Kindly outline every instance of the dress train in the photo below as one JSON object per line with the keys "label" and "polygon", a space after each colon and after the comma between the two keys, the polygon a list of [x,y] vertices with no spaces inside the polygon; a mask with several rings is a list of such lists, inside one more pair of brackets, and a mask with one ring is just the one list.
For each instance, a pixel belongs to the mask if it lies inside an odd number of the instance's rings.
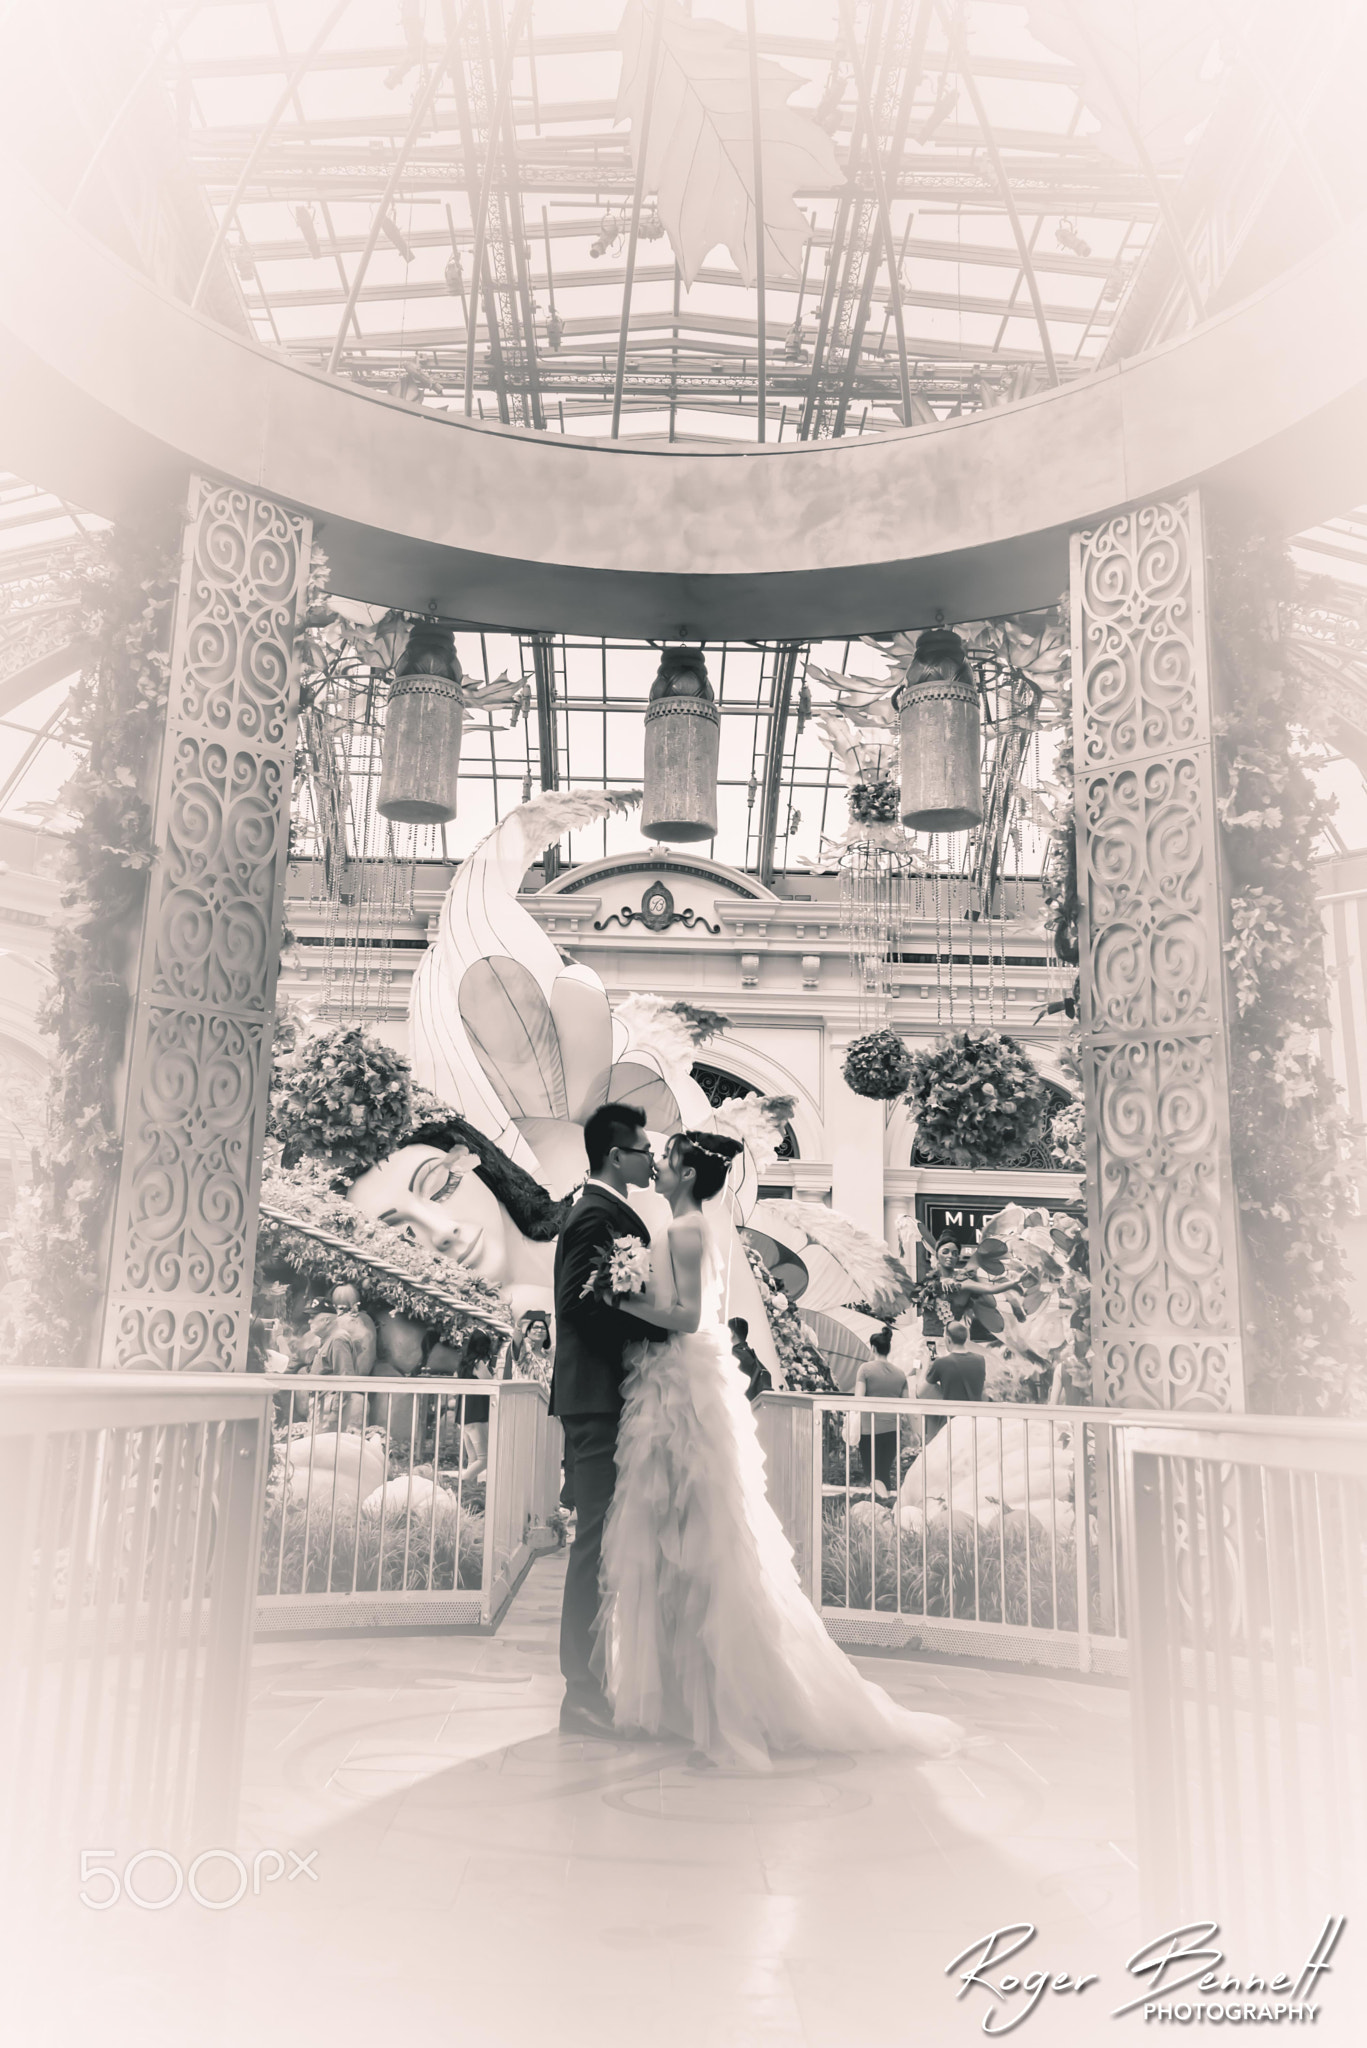
{"label": "dress train", "polygon": [[603,1603],[599,1617],[598,1660],[618,1726],[682,1736],[708,1755],[767,1770],[774,1755],[793,1750],[907,1750],[944,1757],[960,1746],[963,1731],[944,1717],[909,1712],[859,1674],[802,1591],[790,1545],[768,1500],[756,1422],[730,1349],[716,1244],[709,1233],[704,1265],[703,1318],[699,1332],[641,1348],[626,1382],[617,1451],[617,1482],[603,1540]]}

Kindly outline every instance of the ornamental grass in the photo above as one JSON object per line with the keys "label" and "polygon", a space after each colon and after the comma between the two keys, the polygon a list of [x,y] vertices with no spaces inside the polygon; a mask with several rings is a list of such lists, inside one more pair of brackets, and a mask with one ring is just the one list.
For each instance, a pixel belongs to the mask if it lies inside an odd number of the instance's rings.
{"label": "ornamental grass", "polygon": [[307,1516],[303,1502],[274,1487],[268,1497],[264,1522],[258,1593],[389,1592],[479,1590],[482,1582],[485,1515],[458,1502],[445,1487],[411,1510],[391,1500],[384,1515],[382,1559],[380,1513],[362,1504],[358,1517],[354,1496],[340,1495],[334,1528],[330,1487],[325,1486]]}
{"label": "ornamental grass", "polygon": [[[942,1512],[923,1525],[918,1518],[899,1530],[894,1512],[865,1500],[851,1504],[828,1500],[823,1508],[822,1597],[824,1606],[929,1616],[1071,1630],[1077,1627],[1075,1548],[1072,1533],[1059,1530],[1056,1542],[1040,1518],[1012,1509],[977,1526],[968,1514],[954,1514],[951,1562],[950,1517]],[[1005,1559],[1006,1602],[1002,1610],[1002,1555]],[[901,1602],[898,1598],[898,1544],[901,1552]]]}

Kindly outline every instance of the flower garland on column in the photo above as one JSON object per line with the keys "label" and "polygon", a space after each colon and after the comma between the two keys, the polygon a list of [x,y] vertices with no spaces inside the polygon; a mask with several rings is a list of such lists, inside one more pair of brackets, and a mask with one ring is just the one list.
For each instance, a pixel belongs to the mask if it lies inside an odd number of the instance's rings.
{"label": "flower garland on column", "polygon": [[47,1135],[41,1160],[16,1218],[16,1265],[25,1296],[20,1364],[70,1365],[95,1363],[109,1228],[123,1147],[118,1084],[125,1057],[132,968],[147,878],[154,856],[151,801],[165,724],[177,555],[174,537],[124,526],[94,540],[82,577],[82,625],[95,650],[69,697],[58,737],[84,757],[60,795],[75,823],[65,846],[62,908],[52,945],[53,991],[40,1012],[39,1026],[55,1040],[47,1098]]}
{"label": "flower garland on column", "polygon": [[1345,1295],[1346,1270],[1337,1227],[1351,1212],[1345,1123],[1315,1040],[1329,1019],[1328,989],[1313,861],[1314,843],[1332,809],[1316,792],[1303,682],[1279,640],[1277,606],[1295,597],[1294,573],[1285,546],[1255,532],[1218,531],[1211,552],[1216,671],[1223,715],[1218,722],[1219,819],[1229,882],[1230,1093],[1233,1166],[1244,1236],[1245,1348],[1253,1406],[1278,1412],[1350,1412],[1363,1406],[1362,1346]]}
{"label": "flower garland on column", "polygon": [[[1316,1036],[1328,1021],[1327,978],[1312,862],[1315,841],[1330,812],[1315,788],[1303,682],[1278,638],[1278,606],[1296,599],[1294,574],[1285,545],[1259,534],[1231,529],[1215,533],[1211,551],[1214,657],[1223,714],[1216,725],[1220,838],[1229,880],[1230,1090],[1232,1161],[1244,1236],[1245,1346],[1252,1405],[1269,1412],[1356,1412],[1365,1404],[1361,1333],[1353,1325],[1345,1292],[1346,1270],[1337,1228],[1352,1211],[1346,1128],[1333,1082],[1316,1051]],[[1056,770],[1061,789],[1043,875],[1046,922],[1060,960],[1077,962],[1078,886],[1071,733],[1059,751]]]}

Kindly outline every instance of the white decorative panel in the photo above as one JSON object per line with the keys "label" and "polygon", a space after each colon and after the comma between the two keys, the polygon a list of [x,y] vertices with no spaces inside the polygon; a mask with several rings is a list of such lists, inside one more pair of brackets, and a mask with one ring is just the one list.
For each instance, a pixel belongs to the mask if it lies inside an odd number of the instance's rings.
{"label": "white decorative panel", "polygon": [[1220,1409],[1244,1406],[1240,1340],[1237,1213],[1230,1161],[1226,1021],[1201,507],[1195,493],[1174,502],[1143,504],[1071,539],[1074,721],[1082,959],[1082,1040],[1088,1122],[1095,1396],[1105,1404]]}
{"label": "white decorative panel", "polygon": [[138,967],[121,1174],[115,1213],[103,1363],[126,1368],[235,1369],[245,1363],[288,830],[294,723],[291,647],[308,571],[310,521],[238,487],[193,478],[172,647],[171,691],[154,815],[158,857],[151,874]]}

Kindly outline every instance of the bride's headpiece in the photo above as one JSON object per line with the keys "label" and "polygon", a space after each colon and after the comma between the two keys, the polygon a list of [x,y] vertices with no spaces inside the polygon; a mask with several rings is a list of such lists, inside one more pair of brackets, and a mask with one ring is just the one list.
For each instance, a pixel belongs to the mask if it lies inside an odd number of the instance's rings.
{"label": "bride's headpiece", "polygon": [[728,1162],[735,1158],[744,1148],[741,1141],[723,1134],[688,1130],[681,1135],[700,1149]]}
{"label": "bride's headpiece", "polygon": [[745,1149],[740,1141],[721,1133],[688,1131],[677,1133],[671,1143],[680,1148],[676,1156],[681,1163],[692,1168],[695,1175],[695,1191],[700,1201],[705,1201],[719,1193],[725,1184],[732,1161]]}

